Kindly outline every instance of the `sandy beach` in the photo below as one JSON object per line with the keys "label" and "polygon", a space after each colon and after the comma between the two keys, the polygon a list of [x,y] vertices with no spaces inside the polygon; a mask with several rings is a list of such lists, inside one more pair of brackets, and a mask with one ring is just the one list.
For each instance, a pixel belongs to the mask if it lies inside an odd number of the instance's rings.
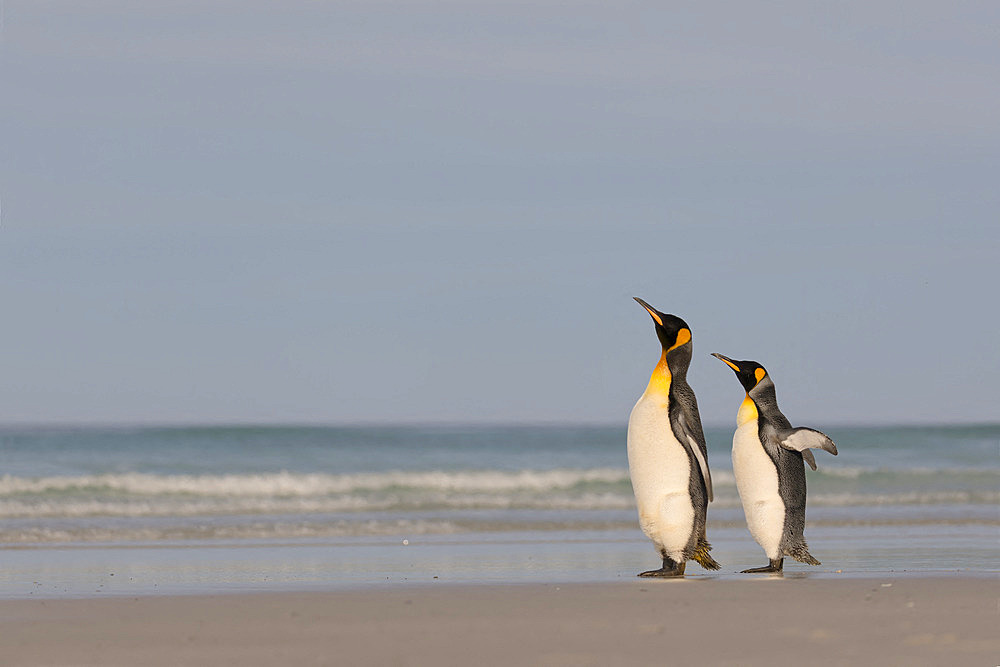
{"label": "sandy beach", "polygon": [[823,579],[789,576],[783,579],[690,579],[682,581],[640,580],[610,584],[471,586],[441,585],[358,591],[0,601],[0,654],[8,665],[175,665],[182,664],[457,665],[480,664],[581,665],[680,664],[684,662],[717,665],[865,664],[870,665],[994,665],[1000,661],[1000,581],[995,577],[903,577]]}

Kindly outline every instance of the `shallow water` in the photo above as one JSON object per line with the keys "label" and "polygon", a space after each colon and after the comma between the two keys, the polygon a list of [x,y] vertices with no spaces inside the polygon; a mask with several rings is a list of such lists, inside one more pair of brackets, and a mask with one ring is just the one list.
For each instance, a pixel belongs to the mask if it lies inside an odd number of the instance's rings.
{"label": "shallow water", "polygon": [[[640,570],[657,568],[660,560],[637,529],[627,530],[543,531],[434,535],[409,538],[382,537],[280,540],[197,541],[4,548],[0,553],[4,566],[0,572],[0,598],[35,598],[349,589],[406,585],[552,583],[631,581]],[[811,567],[786,559],[784,577],[885,577],[940,574],[968,576],[997,576],[995,527],[937,524],[928,527],[898,526],[817,526],[809,530],[810,547],[824,565]],[[742,527],[708,528],[721,571],[709,573],[693,562],[688,564],[688,579],[761,577],[736,574],[739,570],[765,564],[765,558]]]}
{"label": "shallow water", "polygon": [[[515,427],[323,428],[280,427],[80,429],[8,429],[0,432],[0,559],[0,597],[169,593],[347,587],[426,583],[618,581],[657,565],[657,557],[638,529],[625,459],[623,428]],[[837,458],[818,452],[819,472],[807,471],[809,488],[806,538],[823,565],[815,569],[786,561],[787,573],[809,572],[811,576],[866,576],[884,573],[995,573],[1000,542],[1000,425],[966,427],[828,429],[842,453]],[[710,506],[708,536],[724,574],[707,575],[692,562],[690,576],[731,576],[734,571],[763,564],[763,555],[746,530],[728,458],[730,429],[707,429],[717,500]]]}

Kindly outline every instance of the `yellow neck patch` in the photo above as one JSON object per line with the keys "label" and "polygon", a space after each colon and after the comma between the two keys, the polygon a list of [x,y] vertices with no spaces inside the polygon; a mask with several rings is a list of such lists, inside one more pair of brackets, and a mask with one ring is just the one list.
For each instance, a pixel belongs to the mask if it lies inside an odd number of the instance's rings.
{"label": "yellow neck patch", "polygon": [[664,351],[650,378],[646,391],[647,394],[661,394],[666,396],[669,392],[672,376],[666,361],[666,351]]}
{"label": "yellow neck patch", "polygon": [[750,421],[754,421],[758,419],[758,411],[752,399],[747,395],[739,408],[737,416],[737,426],[739,427]]}
{"label": "yellow neck patch", "polygon": [[690,330],[686,328],[682,328],[678,332],[675,343],[668,350],[663,350],[659,361],[655,367],[646,390],[646,394],[659,394],[664,396],[668,395],[672,379],[672,375],[666,360],[667,353],[691,341],[691,334]]}

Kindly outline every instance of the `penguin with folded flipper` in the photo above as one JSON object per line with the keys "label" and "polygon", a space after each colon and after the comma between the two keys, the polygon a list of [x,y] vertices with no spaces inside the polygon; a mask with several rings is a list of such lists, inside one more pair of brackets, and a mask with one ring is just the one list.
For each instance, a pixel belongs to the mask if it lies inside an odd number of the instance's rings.
{"label": "penguin with folded flipper", "polygon": [[712,354],[733,370],[746,391],[746,396],[739,408],[732,452],[733,468],[748,527],[753,537],[764,550],[769,562],[767,566],[745,570],[744,573],[781,573],[785,555],[810,565],[821,564],[809,552],[803,534],[805,522],[806,482],[803,461],[815,470],[816,464],[810,448],[821,449],[836,456],[838,450],[832,440],[820,431],[804,427],[794,428],[778,408],[774,384],[765,369],[756,361],[736,361],[717,353]]}
{"label": "penguin with folded flipper", "polygon": [[646,388],[631,412],[627,435],[627,450],[630,474],[642,530],[653,542],[662,559],[662,568],[641,573],[642,577],[678,577],[684,574],[686,561],[692,559],[708,570],[718,570],[719,566],[709,553],[711,547],[706,538],[706,512],[713,495],[705,441],[695,395],[685,379],[692,355],[691,331],[683,319],[657,310],[639,298],[634,298],[653,318],[656,333],[662,348],[659,362],[654,369]]}

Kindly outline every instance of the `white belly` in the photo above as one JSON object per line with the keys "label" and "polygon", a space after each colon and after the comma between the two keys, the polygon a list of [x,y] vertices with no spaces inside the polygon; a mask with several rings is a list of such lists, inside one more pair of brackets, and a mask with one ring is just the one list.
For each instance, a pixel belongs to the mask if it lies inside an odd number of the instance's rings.
{"label": "white belly", "polygon": [[638,508],[640,524],[643,531],[654,543],[659,551],[664,552],[675,561],[683,562],[682,555],[689,541],[694,524],[694,509],[689,491],[690,463],[686,450],[674,437],[669,422],[668,407],[662,398],[650,398],[644,395],[634,407],[629,422],[627,445],[630,474]]}
{"label": "white belly", "polygon": [[778,475],[775,466],[759,441],[757,420],[752,420],[739,427],[734,434],[732,457],[734,474],[750,532],[769,558],[778,558],[784,525],[785,509],[779,494]]}

